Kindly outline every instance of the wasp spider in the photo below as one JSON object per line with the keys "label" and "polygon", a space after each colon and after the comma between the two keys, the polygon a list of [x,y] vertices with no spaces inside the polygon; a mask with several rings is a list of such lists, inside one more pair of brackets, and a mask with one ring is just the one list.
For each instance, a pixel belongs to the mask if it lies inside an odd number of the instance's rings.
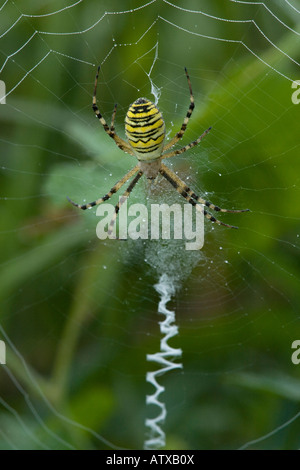
{"label": "wasp spider", "polygon": [[191,83],[186,67],[185,70],[190,93],[190,104],[180,130],[169,142],[164,145],[164,141],[166,133],[162,114],[154,103],[144,98],[140,98],[130,105],[125,120],[125,130],[128,141],[123,140],[116,134],[114,124],[117,108],[117,103],[114,107],[110,127],[106,122],[98,108],[96,100],[96,94],[100,65],[96,74],[92,104],[93,111],[107,133],[121,150],[136,157],[139,163],[118,181],[106,195],[90,203],[80,205],[67,198],[75,206],[84,210],[100,204],[107,200],[121,188],[130,178],[134,177],[131,181],[115,208],[114,216],[108,229],[108,235],[111,235],[120,207],[124,203],[143,174],[150,180],[153,180],[160,174],[191,204],[212,222],[232,228],[238,228],[221,222],[204,209],[203,206],[218,212],[244,212],[250,209],[236,210],[230,210],[221,208],[195,194],[181,179],[162,162],[163,159],[172,157],[183,153],[199,144],[208,133],[211,127],[204,131],[202,135],[192,142],[179,149],[164,153],[175,145],[183,136],[195,106]]}

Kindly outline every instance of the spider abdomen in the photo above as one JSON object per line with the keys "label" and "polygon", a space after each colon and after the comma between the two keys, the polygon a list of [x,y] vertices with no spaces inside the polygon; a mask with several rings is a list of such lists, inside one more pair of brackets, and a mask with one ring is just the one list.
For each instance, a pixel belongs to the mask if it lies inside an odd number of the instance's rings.
{"label": "spider abdomen", "polygon": [[165,135],[165,124],[161,113],[154,103],[144,98],[140,98],[130,105],[125,120],[125,131],[130,146],[139,160],[153,160],[160,157],[162,152]]}

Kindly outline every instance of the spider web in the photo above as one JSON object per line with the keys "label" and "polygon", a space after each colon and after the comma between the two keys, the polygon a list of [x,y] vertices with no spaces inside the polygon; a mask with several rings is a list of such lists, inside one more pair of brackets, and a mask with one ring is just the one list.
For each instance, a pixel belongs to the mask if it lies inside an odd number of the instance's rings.
{"label": "spider web", "polygon": [[[182,352],[178,367],[157,379],[165,390],[161,397],[167,411],[163,428],[168,449],[299,449],[299,365],[292,363],[292,342],[299,339],[299,100],[299,1],[165,1],[76,1],[61,8],[61,2],[5,1],[0,8],[1,152],[1,292],[0,339],[6,345],[6,364],[0,364],[0,449],[140,449],[147,438],[146,422],[157,417],[157,407],[145,403],[154,386],[146,381],[146,374],[157,369],[145,359],[159,349],[161,339],[159,306],[175,314],[179,334],[169,339],[169,347]],[[104,132],[92,113],[91,103],[95,71],[100,63],[98,106],[109,123],[114,104],[118,103],[115,131],[124,137],[124,120],[129,104],[142,95],[157,103],[165,119],[168,140],[178,131],[189,106],[189,92],[184,71],[186,65],[190,74],[196,106],[180,148],[212,125],[212,130],[200,145],[166,163],[198,194],[225,208],[250,208],[251,213],[219,215],[223,222],[240,226],[236,231],[205,222],[205,244],[200,252],[187,252],[182,241],[99,241],[95,235],[97,219],[94,210],[78,213],[66,200],[66,195],[80,203],[101,197],[137,162],[120,151]],[[179,195],[161,178],[151,191],[142,179],[130,197],[130,203],[149,202],[181,203]],[[170,286],[170,296],[165,292],[161,279]]]}

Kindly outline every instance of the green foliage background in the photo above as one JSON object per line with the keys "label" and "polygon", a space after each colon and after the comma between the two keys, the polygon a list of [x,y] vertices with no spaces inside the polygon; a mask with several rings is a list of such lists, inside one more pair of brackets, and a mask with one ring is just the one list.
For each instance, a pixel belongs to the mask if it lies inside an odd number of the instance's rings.
{"label": "green foliage background", "polygon": [[[93,200],[105,193],[134,162],[113,145],[92,115],[91,100],[95,70],[92,64],[102,63],[99,104],[108,120],[115,101],[118,105],[117,131],[123,135],[123,121],[129,104],[142,94],[153,100],[148,72],[154,85],[161,88],[159,105],[172,132],[179,127],[188,105],[188,91],[183,66],[188,66],[198,107],[183,143],[193,140],[212,123],[213,130],[200,148],[172,164],[183,176],[195,171],[192,181],[198,190],[206,190],[218,205],[251,208],[251,214],[222,216],[224,221],[239,225],[240,231],[208,228],[201,260],[185,280],[170,307],[175,309],[181,334],[171,344],[182,348],[184,369],[162,378],[168,412],[165,428],[169,449],[205,449],[238,448],[277,429],[299,412],[300,387],[299,368],[291,362],[291,343],[299,337],[299,106],[291,103],[291,82],[283,76],[299,80],[299,37],[281,24],[260,4],[239,5],[229,1],[196,1],[174,2],[185,9],[201,10],[220,18],[253,19],[270,40],[296,61],[291,61],[261,35],[254,23],[228,23],[197,14],[187,14],[160,0],[131,13],[110,15],[81,35],[45,35],[35,31],[79,31],[96,22],[106,12],[123,11],[141,7],[142,1],[88,1],[54,16],[22,18],[1,40],[2,63],[8,60],[1,74],[8,91],[19,84],[0,107],[1,183],[1,213],[0,336],[7,344],[7,366],[0,366],[0,448],[56,448],[111,449],[111,443],[118,448],[143,448],[145,418],[150,413],[145,404],[145,396],[153,391],[145,381],[145,373],[155,367],[145,361],[146,354],[158,350],[160,337],[157,310],[158,296],[153,288],[160,274],[146,263],[141,245],[120,246],[113,242],[99,242],[95,236],[95,212],[79,213],[66,202],[66,195],[77,200]],[[299,447],[299,418],[289,424],[250,448],[294,449]],[[289,27],[299,31],[299,16],[280,2],[269,1],[264,3]],[[0,13],[3,32],[25,11],[23,1],[8,2]],[[42,15],[61,8],[59,2],[31,1],[26,3],[26,14]],[[178,254],[183,272],[186,268],[183,254],[171,252],[168,269]],[[144,197],[145,187],[141,184],[131,199],[135,202]],[[14,57],[9,56],[34,34],[33,40]],[[204,36],[230,38],[237,42],[217,41]],[[165,188],[167,198],[177,197]],[[67,418],[82,425],[69,424]]]}

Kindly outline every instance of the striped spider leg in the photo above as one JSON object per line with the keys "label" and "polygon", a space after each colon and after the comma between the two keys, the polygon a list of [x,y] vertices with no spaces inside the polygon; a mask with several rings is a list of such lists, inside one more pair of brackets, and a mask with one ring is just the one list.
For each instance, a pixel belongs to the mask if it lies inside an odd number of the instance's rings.
{"label": "striped spider leg", "polygon": [[85,210],[97,205],[101,204],[102,202],[106,201],[111,198],[111,196],[117,192],[139,169],[139,165],[136,165],[133,169],[128,172],[123,178],[116,183],[106,195],[90,203],[85,204],[81,205],[76,203],[73,201],[68,197],[67,196],[68,201],[76,207],[81,208],[79,209]]}
{"label": "striped spider leg", "polygon": [[107,233],[109,238],[113,238],[120,239],[117,237],[113,237],[111,236],[113,232],[114,226],[120,209],[123,204],[125,203],[131,192],[143,174],[144,173],[140,170],[137,174],[121,197],[119,201],[116,205],[114,210],[114,214],[109,225]]}
{"label": "striped spider leg", "polygon": [[180,131],[175,135],[173,139],[164,146],[163,151],[164,152],[175,145],[183,136],[187,127],[190,118],[195,107],[194,99],[190,78],[186,68],[185,66],[185,71],[188,83],[190,94],[190,104],[185,118],[182,124]]}
{"label": "striped spider leg", "polygon": [[134,155],[134,153],[126,141],[125,141],[117,135],[115,131],[114,124],[117,108],[117,104],[115,104],[112,116],[111,125],[109,126],[100,112],[97,103],[97,99],[96,97],[98,80],[99,76],[100,66],[99,66],[96,74],[94,88],[92,103],[92,108],[96,116],[99,120],[103,127],[105,131],[115,142],[118,147],[126,153]]}
{"label": "striped spider leg", "polygon": [[232,213],[245,212],[249,209],[235,210],[223,209],[200,197],[195,194],[176,174],[165,165],[161,164],[160,170],[161,175],[175,188],[178,193],[182,196],[199,211],[203,213],[205,217],[216,224],[225,226],[229,228],[233,228],[237,229],[238,227],[234,226],[224,223],[217,219],[199,205],[204,205],[210,209],[219,212],[228,212]]}

